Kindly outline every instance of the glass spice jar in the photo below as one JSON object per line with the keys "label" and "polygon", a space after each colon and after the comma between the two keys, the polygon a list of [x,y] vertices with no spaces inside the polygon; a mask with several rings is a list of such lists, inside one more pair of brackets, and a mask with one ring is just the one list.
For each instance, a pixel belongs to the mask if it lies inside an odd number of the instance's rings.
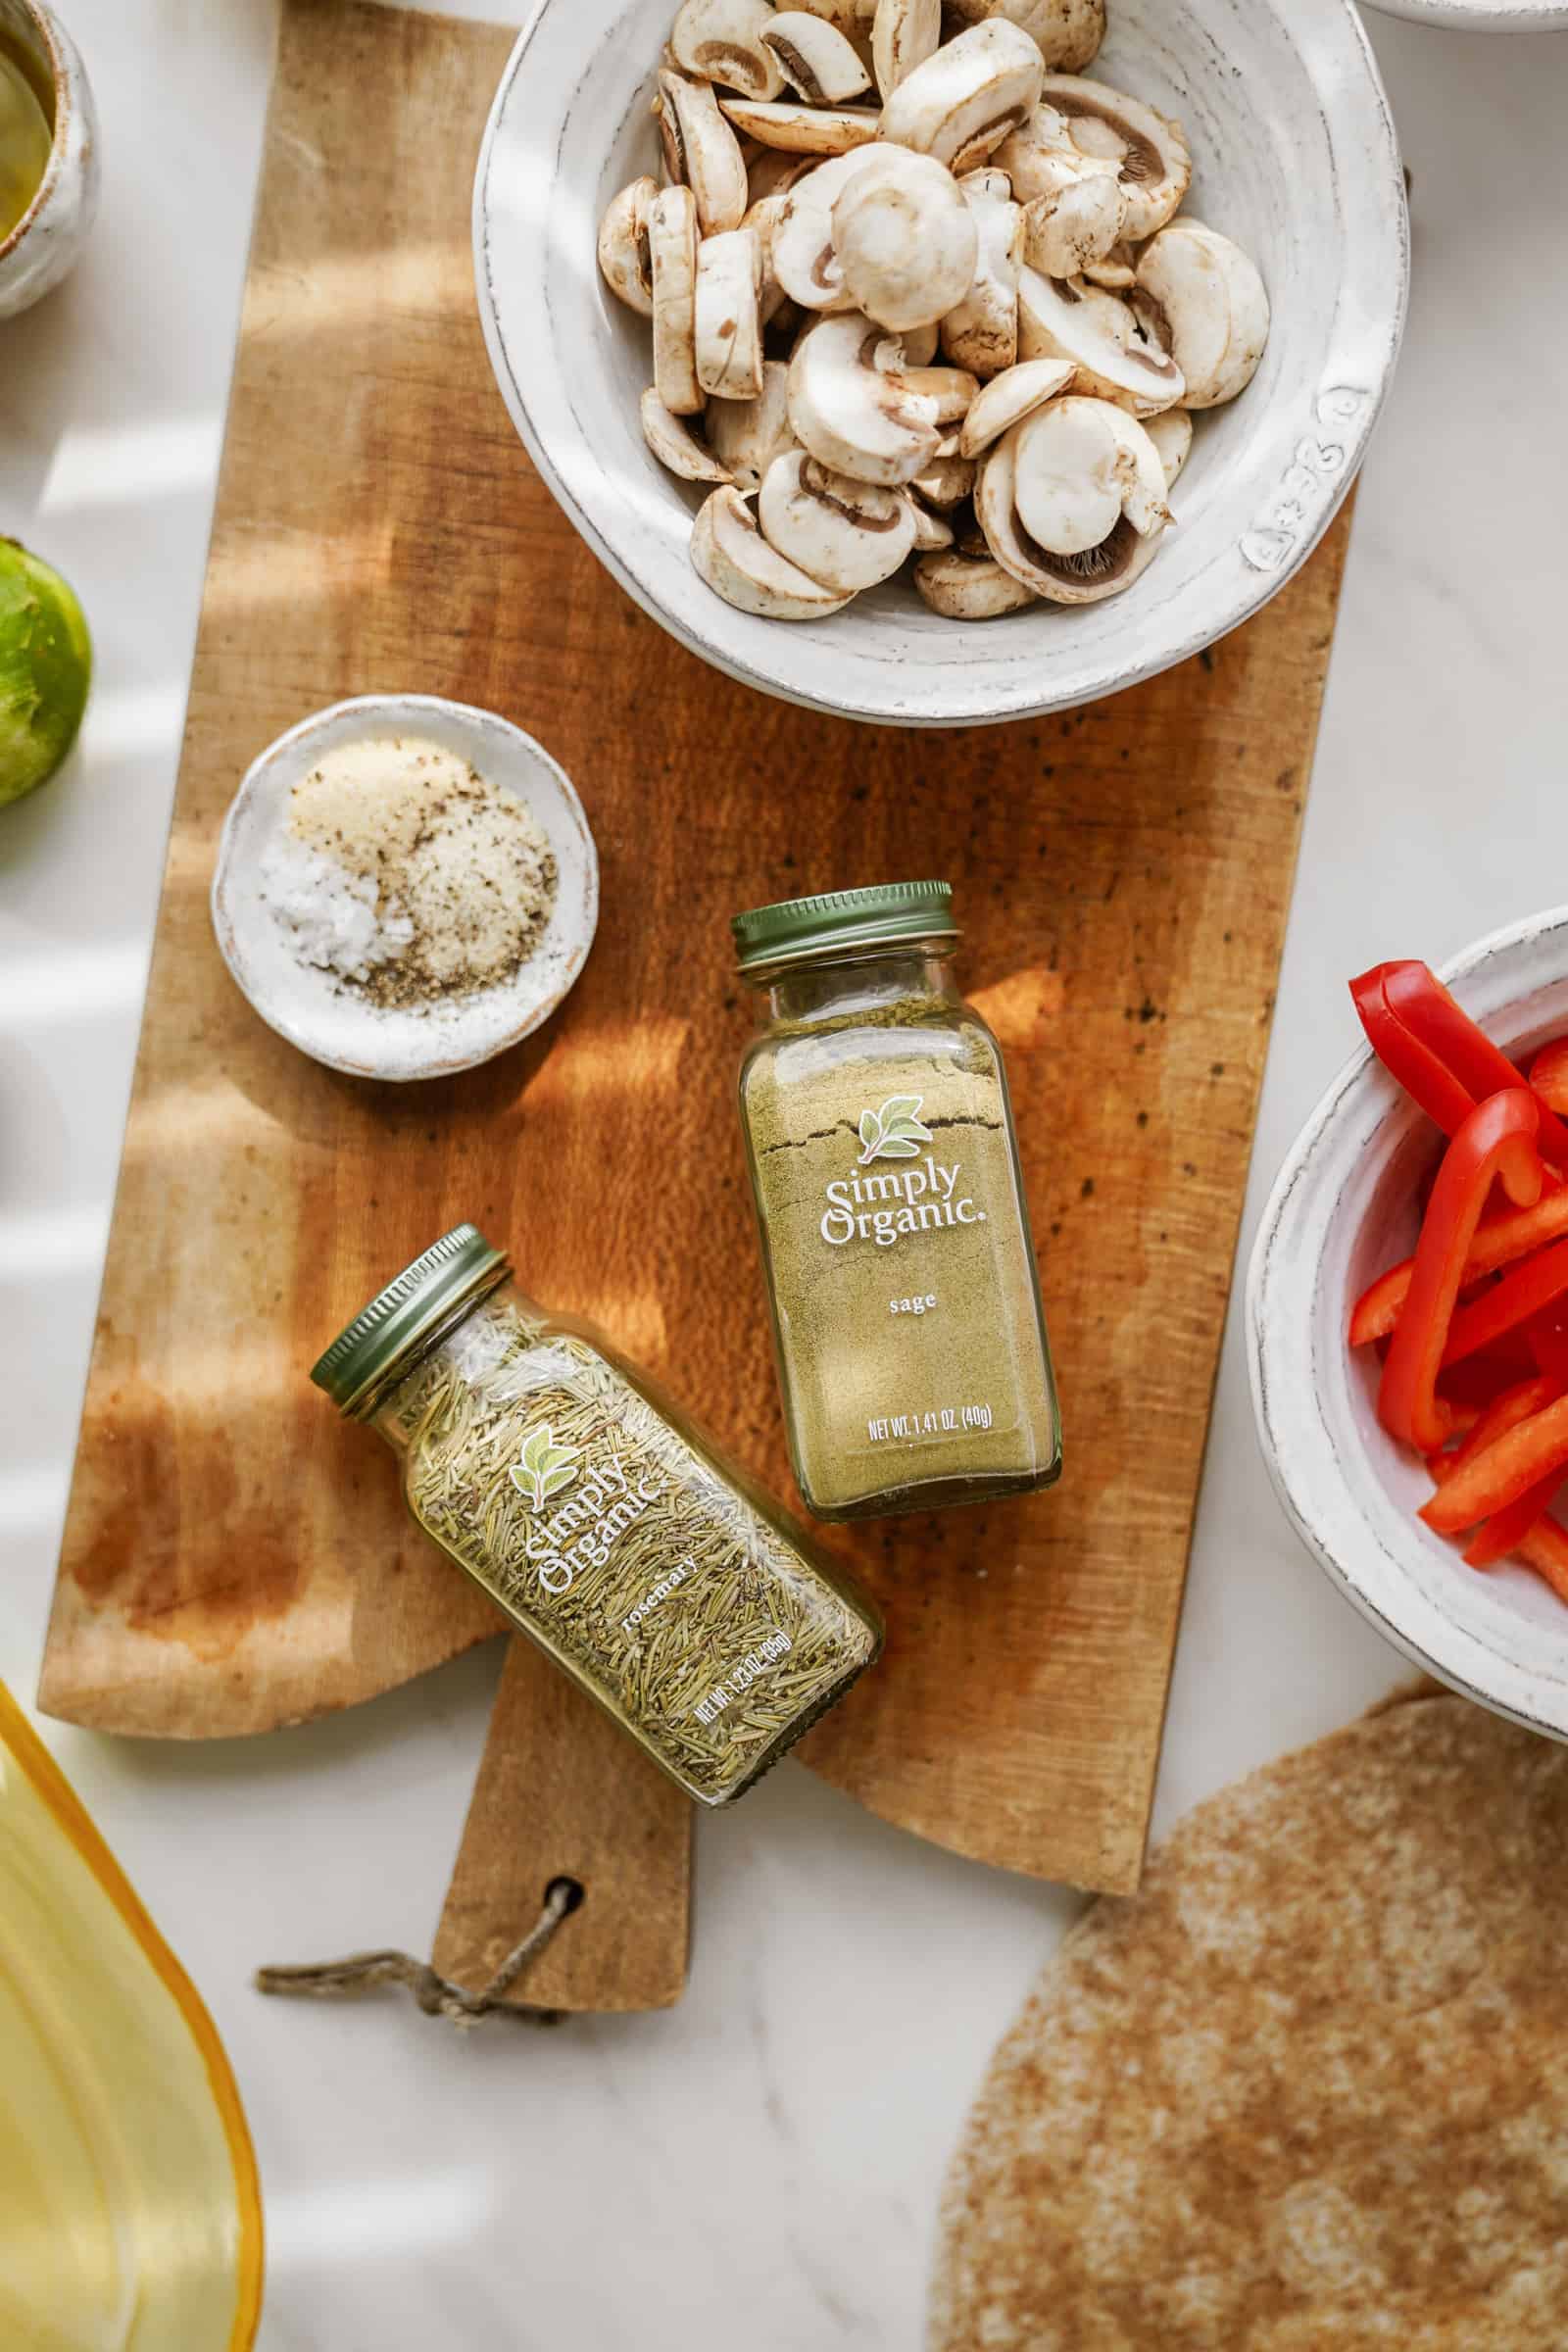
{"label": "glass spice jar", "polygon": [[767,906],[734,918],[741,973],[760,996],[763,1027],[743,1059],[739,1098],[760,1227],[792,1463],[807,1507],[825,1521],[880,1515],[1020,1494],[1051,1485],[1061,1472],[1059,1416],[1004,1069],[995,1036],[958,994],[951,968],[956,934],[948,884],[923,882],[837,893]]}
{"label": "glass spice jar", "polygon": [[514,1287],[509,1262],[471,1224],[449,1233],[394,1280],[334,1342],[311,1372],[346,1415],[371,1423],[401,1456],[405,1501],[416,1522],[700,1804],[724,1805],[747,1790],[878,1655],[882,1628],[867,1600],[812,1552],[808,1539],[588,1326],[545,1313]]}

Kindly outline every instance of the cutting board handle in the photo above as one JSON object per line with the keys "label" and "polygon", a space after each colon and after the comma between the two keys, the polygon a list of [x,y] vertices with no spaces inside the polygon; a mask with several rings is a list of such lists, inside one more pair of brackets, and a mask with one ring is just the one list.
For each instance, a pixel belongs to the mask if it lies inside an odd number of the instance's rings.
{"label": "cutting board handle", "polygon": [[566,1877],[582,1887],[582,1899],[510,1996],[516,2006],[573,2011],[636,2011],[669,2006],[680,1998],[686,1980],[692,1808],[682,1792],[638,1751],[616,1725],[524,1639],[510,1640],[483,1756],[433,1949],[438,1973],[473,1991],[486,1984],[535,1920],[550,1883]]}

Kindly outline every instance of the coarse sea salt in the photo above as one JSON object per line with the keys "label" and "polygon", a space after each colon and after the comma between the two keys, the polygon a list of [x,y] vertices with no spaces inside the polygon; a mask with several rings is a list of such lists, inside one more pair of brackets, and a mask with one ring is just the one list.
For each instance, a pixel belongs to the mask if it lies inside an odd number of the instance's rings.
{"label": "coarse sea salt", "polygon": [[384,1006],[429,1011],[505,984],[532,955],[548,925],[557,891],[557,866],[548,836],[518,795],[501,790],[470,761],[428,736],[371,735],[335,745],[290,786],[286,819],[262,860],[261,888],[295,957]]}
{"label": "coarse sea salt", "polygon": [[259,889],[299,961],[352,982],[366,982],[377,967],[396,959],[414,940],[414,923],[406,913],[378,909],[378,888],[368,875],[354,874],[340,862],[285,834],[275,838],[260,860]]}

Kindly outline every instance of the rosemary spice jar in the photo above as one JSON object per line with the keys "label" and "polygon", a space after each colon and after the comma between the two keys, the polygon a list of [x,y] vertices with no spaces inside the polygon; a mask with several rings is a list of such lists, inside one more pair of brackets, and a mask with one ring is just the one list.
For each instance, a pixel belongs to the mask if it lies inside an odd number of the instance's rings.
{"label": "rosemary spice jar", "polygon": [[697,1801],[713,1807],[739,1797],[849,1687],[879,1651],[882,1629],[865,1598],[812,1553],[808,1540],[591,1328],[544,1312],[514,1287],[508,1260],[469,1224],[449,1233],[389,1285],[327,1349],[311,1374],[347,1415],[372,1424],[401,1456],[405,1500],[416,1522]]}
{"label": "rosemary spice jar", "polygon": [[766,907],[734,918],[741,972],[760,995],[763,1026],[742,1063],[740,1103],[760,1233],[792,1463],[807,1506],[821,1519],[838,1520],[987,1499],[1047,1487],[1060,1474],[1059,1417],[1004,1070],[996,1038],[958,994],[951,967],[956,934],[948,885],[924,882],[831,894]]}

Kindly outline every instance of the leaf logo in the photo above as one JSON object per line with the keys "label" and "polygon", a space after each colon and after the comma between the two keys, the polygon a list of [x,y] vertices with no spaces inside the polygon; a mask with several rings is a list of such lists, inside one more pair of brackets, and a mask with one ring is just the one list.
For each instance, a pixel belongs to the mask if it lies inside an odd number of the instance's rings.
{"label": "leaf logo", "polygon": [[557,1445],[550,1425],[541,1425],[529,1434],[517,1461],[509,1466],[509,1476],[534,1511],[542,1510],[550,1498],[574,1481],[578,1474],[579,1449]]}
{"label": "leaf logo", "polygon": [[860,1116],[858,1131],[862,1148],[858,1163],[863,1166],[879,1158],[906,1158],[916,1156],[921,1146],[933,1142],[932,1134],[918,1119],[923,1100],[921,1096],[895,1096],[884,1102],[879,1110],[866,1109]]}

